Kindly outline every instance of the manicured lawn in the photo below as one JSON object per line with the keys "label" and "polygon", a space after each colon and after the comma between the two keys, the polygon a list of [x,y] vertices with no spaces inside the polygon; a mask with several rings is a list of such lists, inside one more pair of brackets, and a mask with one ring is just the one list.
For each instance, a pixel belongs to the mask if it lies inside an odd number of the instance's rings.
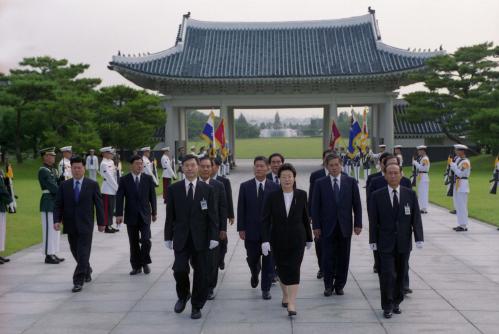
{"label": "manicured lawn", "polygon": [[[482,155],[483,156],[471,157],[472,170],[470,178],[470,192],[468,200],[469,202],[469,216],[495,225],[499,227],[499,195],[493,195],[489,194],[489,181],[492,176],[492,172],[494,164],[494,157]],[[430,175],[430,191],[429,198],[432,203],[451,209],[453,209],[452,198],[446,196],[447,189],[443,182],[443,175],[445,171],[446,162],[437,162],[431,164]]]}

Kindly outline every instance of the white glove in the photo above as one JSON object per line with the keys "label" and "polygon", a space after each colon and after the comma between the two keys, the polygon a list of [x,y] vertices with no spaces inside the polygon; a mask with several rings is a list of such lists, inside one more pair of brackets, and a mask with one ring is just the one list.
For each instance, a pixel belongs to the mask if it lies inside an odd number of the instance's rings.
{"label": "white glove", "polygon": [[414,160],[412,160],[412,165],[416,166],[414,165],[416,165],[416,161]]}
{"label": "white glove", "polygon": [[419,249],[423,249],[424,242],[422,241],[417,241],[416,243],[416,247]]}
{"label": "white glove", "polygon": [[166,240],[165,243],[166,248],[172,250],[173,248],[173,241],[171,240]]}
{"label": "white glove", "polygon": [[263,242],[261,248],[262,248],[262,252],[264,256],[268,256],[268,255],[270,251],[270,243],[268,242]]}
{"label": "white glove", "polygon": [[375,243],[371,244],[369,244],[371,250],[376,251],[377,249],[377,244]]}
{"label": "white glove", "polygon": [[313,243],[314,242],[306,242],[306,249],[308,250],[312,247]]}
{"label": "white glove", "polygon": [[209,249],[210,250],[214,249],[215,248],[219,245],[219,242],[214,240],[210,240]]}

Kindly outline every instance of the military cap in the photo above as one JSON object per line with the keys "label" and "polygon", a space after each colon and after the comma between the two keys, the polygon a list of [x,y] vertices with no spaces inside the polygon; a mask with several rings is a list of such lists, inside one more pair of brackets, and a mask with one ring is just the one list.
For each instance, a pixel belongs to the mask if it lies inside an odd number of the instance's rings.
{"label": "military cap", "polygon": [[72,150],[72,146],[64,146],[66,147],[61,147],[60,150],[62,152],[71,152]]}
{"label": "military cap", "polygon": [[460,144],[455,144],[454,147],[456,150],[468,150],[468,147],[466,145]]}
{"label": "military cap", "polygon": [[55,151],[55,147],[48,147],[50,148],[45,148],[40,150],[39,152],[41,156],[42,156],[46,155],[44,154],[51,155],[55,156],[56,155]]}

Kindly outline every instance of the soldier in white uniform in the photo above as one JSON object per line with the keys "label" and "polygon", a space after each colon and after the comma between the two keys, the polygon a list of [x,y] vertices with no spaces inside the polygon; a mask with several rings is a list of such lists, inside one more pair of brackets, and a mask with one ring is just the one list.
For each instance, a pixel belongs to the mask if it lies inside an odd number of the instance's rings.
{"label": "soldier in white uniform", "polygon": [[[0,169],[0,253],[5,251],[6,231],[6,218],[8,207],[13,201],[13,199],[9,192],[5,183],[4,182],[4,175]],[[11,260],[0,256],[0,264],[8,263]]]}
{"label": "soldier in white uniform", "polygon": [[365,152],[362,152],[361,150],[361,161],[364,172],[364,180],[367,181],[367,179],[370,174],[371,163],[373,159],[373,154],[368,145],[367,147],[366,145]]}
{"label": "soldier in white uniform", "polygon": [[143,154],[142,158],[144,167],[144,172],[148,175],[152,176],[154,182],[157,187],[159,184],[158,180],[157,173],[155,173],[155,168],[154,161],[150,161],[150,154],[151,150],[150,147],[144,147],[139,150],[143,153]]}
{"label": "soldier in white uniform", "polygon": [[72,176],[70,160],[72,156],[72,146],[61,147],[60,150],[62,153],[63,157],[60,161],[58,165],[58,170],[61,182],[62,181],[67,180],[72,178]]}
{"label": "soldier in white uniform", "polygon": [[417,146],[418,160],[412,160],[412,165],[416,168],[417,178],[419,182],[417,189],[418,194],[418,198],[420,210],[422,214],[426,214],[429,204],[429,185],[430,177],[429,179],[430,162],[429,158],[426,152],[427,147],[424,145]]}
{"label": "soldier in white uniform", "polygon": [[352,160],[353,168],[354,172],[354,176],[358,183],[360,177],[361,159],[361,152],[360,154],[361,149],[359,147],[359,150],[354,156]]}
{"label": "soldier in white uniform", "polygon": [[398,157],[399,159],[400,168],[401,167],[403,167],[403,162],[402,147],[404,146],[400,145],[395,145],[394,148],[394,153],[393,151],[394,156]]}
{"label": "soldier in white uniform", "polygon": [[177,177],[172,167],[172,166],[169,154],[170,154],[170,147],[165,147],[160,150],[163,151],[163,155],[161,159],[161,164],[163,171],[162,175],[163,183],[163,194],[164,202],[166,205],[167,201],[167,190],[172,181],[172,179],[176,179]]}
{"label": "soldier in white uniform", "polygon": [[86,157],[86,161],[85,168],[88,172],[89,174],[89,178],[92,180],[97,181],[97,171],[99,168],[98,158],[95,154],[95,150],[90,148],[89,152],[90,154]]}
{"label": "soldier in white uniform", "polygon": [[375,160],[375,165],[377,172],[380,172],[381,170],[380,160],[379,157],[383,154],[386,149],[386,145],[382,144],[380,145],[378,145],[378,153],[376,153],[372,155],[374,160]]}
{"label": "soldier in white uniform", "polygon": [[452,228],[457,232],[467,231],[468,221],[468,194],[470,190],[469,183],[469,179],[471,171],[471,164],[465,153],[468,148],[466,145],[456,144],[454,146],[457,158],[454,162],[449,162],[451,168],[454,173],[455,177],[453,197],[454,205],[456,211],[458,227]]}
{"label": "soldier in white uniform", "polygon": [[115,205],[115,197],[118,189],[117,174],[116,166],[113,160],[114,150],[112,147],[104,147],[99,150],[102,154],[103,158],[100,165],[100,173],[103,179],[102,184],[101,191],[103,199],[105,228],[105,233],[114,233],[120,231],[113,227],[113,220]]}

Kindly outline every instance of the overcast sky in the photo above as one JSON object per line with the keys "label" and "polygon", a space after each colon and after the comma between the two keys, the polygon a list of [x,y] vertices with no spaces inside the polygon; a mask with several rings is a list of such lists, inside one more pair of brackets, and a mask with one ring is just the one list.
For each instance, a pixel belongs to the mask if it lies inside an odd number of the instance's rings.
{"label": "overcast sky", "polygon": [[6,72],[17,64],[23,57],[46,55],[58,58],[65,58],[74,63],[81,62],[92,65],[86,75],[103,78],[103,85],[129,83],[116,72],[107,70],[107,64],[118,49],[126,53],[157,52],[173,46],[182,14],[191,11],[193,19],[215,21],[276,21],[333,19],[367,14],[367,6],[375,8],[383,42],[399,48],[434,49],[441,45],[450,53],[458,47],[488,41],[499,43],[499,0],[419,0],[415,1],[391,0],[217,0],[0,0],[0,72]]}

